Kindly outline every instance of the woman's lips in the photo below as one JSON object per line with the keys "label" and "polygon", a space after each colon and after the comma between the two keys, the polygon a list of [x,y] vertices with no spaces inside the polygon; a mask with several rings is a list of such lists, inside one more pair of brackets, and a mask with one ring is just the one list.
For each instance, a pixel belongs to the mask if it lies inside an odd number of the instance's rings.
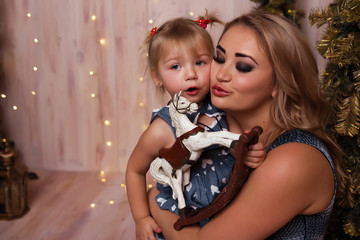
{"label": "woman's lips", "polygon": [[229,95],[229,91],[228,93],[221,85],[215,84],[217,85],[213,85],[212,88],[212,93],[216,96],[221,97]]}

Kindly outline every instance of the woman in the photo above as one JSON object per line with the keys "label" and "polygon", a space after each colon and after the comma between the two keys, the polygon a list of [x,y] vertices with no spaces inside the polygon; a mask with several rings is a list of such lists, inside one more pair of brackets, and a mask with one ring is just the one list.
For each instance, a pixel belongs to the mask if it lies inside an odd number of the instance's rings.
{"label": "woman", "polygon": [[325,233],[335,197],[337,183],[336,170],[340,165],[340,151],[327,135],[325,128],[329,113],[326,102],[320,93],[318,71],[315,59],[310,48],[297,28],[282,18],[268,13],[254,12],[240,17],[227,24],[219,41],[211,68],[212,103],[218,108],[225,110],[230,131],[240,133],[257,125],[262,126],[264,131],[260,138],[268,149],[268,154],[263,164],[252,172],[244,187],[231,203],[202,228],[195,226],[187,227],[177,233],[171,225],[177,220],[177,216],[167,211],[160,210],[153,200],[156,194],[156,188],[149,193],[150,211],[159,224],[166,239],[322,239]]}

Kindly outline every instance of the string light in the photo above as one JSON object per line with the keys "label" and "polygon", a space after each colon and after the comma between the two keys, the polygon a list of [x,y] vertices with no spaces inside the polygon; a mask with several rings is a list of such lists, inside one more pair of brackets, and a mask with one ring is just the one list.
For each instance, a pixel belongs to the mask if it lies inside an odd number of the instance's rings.
{"label": "string light", "polygon": [[36,38],[34,38],[34,43],[38,43],[40,41]]}
{"label": "string light", "polygon": [[93,76],[95,74],[94,71],[90,71],[89,74],[91,76]]}
{"label": "string light", "polygon": [[148,188],[150,189],[154,186],[152,184],[148,184]]}
{"label": "string light", "polygon": [[195,14],[193,12],[189,12],[189,15],[192,16]]}
{"label": "string light", "polygon": [[13,106],[13,110],[18,110],[18,107],[17,106]]}
{"label": "string light", "polygon": [[35,91],[31,91],[31,94],[35,96],[36,94],[36,92]]}
{"label": "string light", "polygon": [[145,104],[142,102],[140,102],[139,105],[140,107],[144,107]]}
{"label": "string light", "polygon": [[123,188],[124,188],[127,186],[123,183],[119,185]]}
{"label": "string light", "polygon": [[106,145],[110,147],[112,144],[112,142],[111,141],[107,141],[106,144]]}
{"label": "string light", "polygon": [[102,176],[106,175],[105,174],[105,173],[102,169],[100,172],[101,177]]}
{"label": "string light", "polygon": [[1,94],[1,97],[5,99],[6,97],[6,95],[5,94]]}
{"label": "string light", "polygon": [[105,120],[104,123],[107,127],[108,126],[110,125],[110,121],[109,120]]}
{"label": "string light", "polygon": [[114,205],[115,202],[112,200],[110,200],[109,203],[110,205]]}
{"label": "string light", "polygon": [[105,38],[101,38],[99,41],[99,42],[101,45],[105,45],[106,43],[106,39]]}
{"label": "string light", "polygon": [[144,79],[145,78],[141,77],[139,79],[140,82],[144,81]]}
{"label": "string light", "polygon": [[93,14],[91,17],[92,22],[93,21],[96,21],[96,15]]}
{"label": "string light", "polygon": [[101,182],[105,183],[106,182],[106,178],[101,178]]}
{"label": "string light", "polygon": [[91,93],[91,97],[94,98],[96,97],[96,94],[95,93]]}
{"label": "string light", "polygon": [[32,16],[30,12],[28,12],[27,15],[28,18],[32,18],[30,17]]}
{"label": "string light", "polygon": [[91,203],[90,206],[91,208],[95,208],[96,204],[95,203]]}
{"label": "string light", "polygon": [[151,25],[153,22],[153,20],[151,19],[148,21]]}
{"label": "string light", "polygon": [[33,69],[35,72],[39,69],[35,66],[34,65]]}

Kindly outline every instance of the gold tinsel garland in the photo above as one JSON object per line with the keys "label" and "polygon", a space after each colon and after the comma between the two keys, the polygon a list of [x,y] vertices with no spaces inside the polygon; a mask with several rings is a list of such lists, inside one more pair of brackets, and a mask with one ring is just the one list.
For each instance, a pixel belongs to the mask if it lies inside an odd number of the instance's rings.
{"label": "gold tinsel garland", "polygon": [[[331,127],[338,143],[343,149],[345,154],[342,166],[347,176],[347,181],[341,182],[338,187],[337,204],[334,208],[335,218],[331,220],[334,226],[330,226],[330,238],[339,239],[346,239],[360,236],[360,136],[359,132],[360,126],[360,0],[336,0],[325,9],[313,9],[309,16],[310,23],[319,27],[326,24],[327,28],[321,40],[318,44],[317,49],[322,56],[330,61],[323,75],[323,79],[322,90],[330,101],[335,113],[333,124]],[[336,226],[343,226],[340,232]]]}

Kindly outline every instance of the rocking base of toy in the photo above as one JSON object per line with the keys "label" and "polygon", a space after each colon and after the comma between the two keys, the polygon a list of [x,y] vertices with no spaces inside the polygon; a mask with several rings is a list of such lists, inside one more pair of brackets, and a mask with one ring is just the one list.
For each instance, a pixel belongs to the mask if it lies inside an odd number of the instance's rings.
{"label": "rocking base of toy", "polygon": [[186,226],[191,225],[213,216],[224,208],[237,194],[241,189],[246,181],[250,173],[251,169],[244,164],[244,160],[246,156],[248,147],[249,145],[257,143],[259,136],[263,131],[261,127],[257,126],[252,129],[250,133],[246,134],[242,134],[232,147],[235,149],[235,164],[231,175],[228,184],[224,187],[220,193],[215,199],[208,207],[191,211],[187,214],[183,212],[181,213],[186,215],[184,216],[179,214],[180,216],[176,223],[174,225],[174,229],[178,231]]}

